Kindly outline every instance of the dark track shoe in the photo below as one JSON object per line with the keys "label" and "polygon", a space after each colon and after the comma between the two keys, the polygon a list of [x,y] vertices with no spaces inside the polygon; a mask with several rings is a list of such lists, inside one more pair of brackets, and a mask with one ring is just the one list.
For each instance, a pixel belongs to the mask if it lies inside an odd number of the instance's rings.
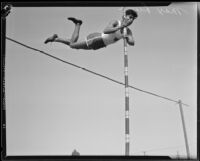
{"label": "dark track shoe", "polygon": [[44,43],[46,44],[50,42],[53,42],[58,36],[59,35],[55,34],[54,35],[46,39]]}
{"label": "dark track shoe", "polygon": [[74,23],[76,24],[80,24],[81,25],[83,23],[82,20],[79,20],[73,17],[69,17],[68,20],[70,20]]}

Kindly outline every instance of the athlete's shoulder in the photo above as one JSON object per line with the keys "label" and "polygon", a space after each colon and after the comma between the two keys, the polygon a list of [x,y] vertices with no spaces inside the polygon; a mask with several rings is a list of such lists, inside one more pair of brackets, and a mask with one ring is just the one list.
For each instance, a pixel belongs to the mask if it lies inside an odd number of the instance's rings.
{"label": "athlete's shoulder", "polygon": [[111,20],[109,24],[113,26],[114,27],[121,25],[120,24],[120,20]]}

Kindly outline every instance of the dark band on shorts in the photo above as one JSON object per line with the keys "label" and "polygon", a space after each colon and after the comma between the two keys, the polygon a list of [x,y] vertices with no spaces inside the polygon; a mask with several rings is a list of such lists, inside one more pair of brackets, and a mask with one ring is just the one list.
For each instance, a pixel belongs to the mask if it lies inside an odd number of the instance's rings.
{"label": "dark band on shorts", "polygon": [[89,49],[91,49],[96,50],[107,46],[105,44],[103,41],[102,36],[101,38],[101,33],[94,33],[89,35],[88,34],[86,42]]}

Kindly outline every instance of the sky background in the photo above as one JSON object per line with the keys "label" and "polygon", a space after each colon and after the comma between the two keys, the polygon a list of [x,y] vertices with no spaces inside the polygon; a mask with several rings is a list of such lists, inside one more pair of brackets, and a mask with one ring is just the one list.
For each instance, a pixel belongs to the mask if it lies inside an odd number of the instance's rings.
{"label": "sky background", "polygon": [[[117,84],[79,69],[63,63],[32,50],[23,47],[6,39],[5,85],[6,95],[7,155],[70,155],[75,148],[82,155],[125,155],[125,93],[124,86]],[[138,11],[138,17],[130,27],[135,40],[135,46],[128,47],[129,69],[129,85],[176,100],[180,99],[190,107],[183,106],[190,151],[192,157],[196,157],[197,145],[196,133],[197,97],[197,32],[196,3],[179,3],[164,7],[127,7]],[[123,40],[100,50],[76,50],[60,43],[44,44],[45,39],[55,33],[64,38],[70,38],[75,25],[66,18],[73,16],[83,20],[80,33],[80,39],[84,39],[91,32],[102,32],[110,20],[121,19],[122,12],[120,7],[13,7],[11,13],[7,18],[6,35],[9,37],[60,58],[122,82],[124,82]],[[133,89],[129,89],[130,101],[130,155],[153,155],[186,156],[184,138],[178,104],[148,94],[142,93]]]}

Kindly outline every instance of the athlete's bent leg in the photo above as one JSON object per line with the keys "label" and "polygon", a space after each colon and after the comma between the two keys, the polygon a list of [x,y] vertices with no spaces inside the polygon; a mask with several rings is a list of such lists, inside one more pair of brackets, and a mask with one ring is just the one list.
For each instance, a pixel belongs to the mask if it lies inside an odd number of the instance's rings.
{"label": "athlete's bent leg", "polygon": [[80,27],[82,24],[82,20],[79,20],[75,18],[71,17],[69,17],[68,20],[71,20],[75,25],[75,26],[71,39],[71,43],[73,43],[77,42],[77,41],[79,37]]}

